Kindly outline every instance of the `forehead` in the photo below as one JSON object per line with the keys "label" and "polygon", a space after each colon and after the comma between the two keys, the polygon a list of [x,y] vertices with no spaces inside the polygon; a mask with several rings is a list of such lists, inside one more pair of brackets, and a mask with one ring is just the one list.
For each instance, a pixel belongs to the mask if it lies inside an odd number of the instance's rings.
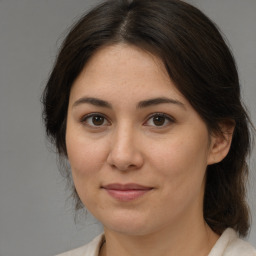
{"label": "forehead", "polygon": [[[160,76],[168,81],[170,79],[163,63],[161,59],[147,51],[135,46],[128,44],[122,43],[112,45],[103,47],[96,51],[86,64],[83,70],[83,73],[92,75],[100,71],[104,71],[104,75],[107,75],[108,71],[112,78],[117,77],[119,78],[129,72],[129,73],[133,72],[134,76],[137,76],[138,79],[142,77],[143,73],[150,72],[154,74],[160,73],[158,79]],[[115,71],[114,74],[111,73]],[[115,70],[113,70],[114,66]]]}
{"label": "forehead", "polygon": [[122,97],[135,97],[141,94],[151,98],[168,94],[180,98],[184,98],[178,90],[170,78],[161,59],[146,51],[134,46],[126,44],[117,44],[103,47],[96,52],[86,64],[84,68],[74,83],[71,90],[71,98],[74,94],[77,97],[82,94],[88,94],[92,93],[98,96],[113,94],[113,93],[122,95]]}

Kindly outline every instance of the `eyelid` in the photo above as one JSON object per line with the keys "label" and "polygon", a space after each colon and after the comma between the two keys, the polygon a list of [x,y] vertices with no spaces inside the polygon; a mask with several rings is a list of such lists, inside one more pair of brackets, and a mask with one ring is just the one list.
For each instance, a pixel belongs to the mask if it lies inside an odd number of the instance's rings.
{"label": "eyelid", "polygon": [[174,123],[175,122],[175,118],[174,118],[168,114],[161,112],[157,112],[150,114],[146,119],[146,121],[142,124],[146,126],[152,126],[150,125],[145,124],[152,118],[158,116],[160,116],[166,118],[169,122],[169,124],[161,126],[156,126],[156,125],[153,127],[162,128],[163,128],[167,126],[171,123]]}
{"label": "eyelid", "polygon": [[[103,114],[98,112],[94,112],[92,113],[91,113],[84,115],[80,118],[80,122],[89,127],[94,128],[100,128],[111,125],[111,123],[107,117]],[[147,126],[151,126],[159,128],[163,128],[175,122],[175,119],[171,116],[168,114],[161,112],[156,112],[151,114],[150,114],[143,123],[143,125]],[[151,118],[153,118],[157,116],[164,117],[168,122],[168,124],[165,124],[161,126],[147,124]],[[86,121],[90,118],[95,116],[99,116],[104,118],[107,123],[108,124],[103,124],[98,126],[96,125],[92,125],[87,122]]]}
{"label": "eyelid", "polygon": [[[94,113],[91,113],[84,115],[80,118],[80,122],[83,123],[83,124],[93,128],[100,128],[106,126],[108,126],[112,123],[109,120],[104,114],[96,112],[92,112]],[[86,120],[88,120],[90,118],[95,116],[99,116],[104,118],[108,123],[107,125],[105,124],[97,126],[98,125],[91,125],[87,123],[86,124]]]}

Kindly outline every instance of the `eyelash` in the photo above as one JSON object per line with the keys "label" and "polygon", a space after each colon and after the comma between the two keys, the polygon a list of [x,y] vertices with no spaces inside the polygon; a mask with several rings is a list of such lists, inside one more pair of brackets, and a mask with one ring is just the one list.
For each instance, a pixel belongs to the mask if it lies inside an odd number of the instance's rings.
{"label": "eyelash", "polygon": [[[91,113],[87,115],[86,115],[81,118],[81,123],[82,123],[90,127],[96,128],[100,128],[104,126],[108,126],[111,124],[105,116],[105,115],[98,113]],[[107,124],[101,125],[97,125],[89,124],[88,121],[89,118],[93,118],[94,117],[99,117],[104,119],[104,122],[106,122],[107,120],[108,124],[106,125]]]}
{"label": "eyelash", "polygon": [[[147,118],[145,123],[144,124],[144,125],[149,126],[151,126],[159,128],[163,128],[169,125],[170,124],[175,122],[174,118],[173,118],[170,116],[164,113],[154,113],[152,114]],[[149,125],[145,124],[148,123],[151,118],[153,121],[153,118],[157,117],[164,118],[164,125]],[[168,122],[166,125],[166,121]]]}
{"label": "eyelash", "polygon": [[[175,119],[168,115],[163,113],[154,113],[150,115],[142,125],[155,127],[159,128],[162,128],[167,126],[170,124],[175,122]],[[91,113],[87,115],[86,115],[81,118],[81,123],[93,128],[100,128],[111,125],[111,123],[105,116],[105,115],[98,113]],[[151,119],[155,118],[157,117],[164,118],[164,124],[162,125],[152,125],[148,124]],[[102,118],[104,119],[102,124],[97,125],[93,124],[89,124],[88,121],[89,118],[94,118],[92,117],[97,117]],[[107,122],[107,124],[103,124],[106,122]],[[165,123],[168,122],[167,124]],[[92,120],[91,122],[93,122]]]}

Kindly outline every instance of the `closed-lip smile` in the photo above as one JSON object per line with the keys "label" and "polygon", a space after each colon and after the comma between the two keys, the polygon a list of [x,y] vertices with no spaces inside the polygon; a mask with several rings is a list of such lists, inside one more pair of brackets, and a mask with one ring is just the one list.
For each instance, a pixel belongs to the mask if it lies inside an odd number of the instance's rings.
{"label": "closed-lip smile", "polygon": [[153,187],[149,187],[133,183],[125,184],[116,183],[112,183],[112,184],[103,185],[101,188],[107,191],[108,194],[119,201],[126,202],[135,200],[144,195],[153,189]]}

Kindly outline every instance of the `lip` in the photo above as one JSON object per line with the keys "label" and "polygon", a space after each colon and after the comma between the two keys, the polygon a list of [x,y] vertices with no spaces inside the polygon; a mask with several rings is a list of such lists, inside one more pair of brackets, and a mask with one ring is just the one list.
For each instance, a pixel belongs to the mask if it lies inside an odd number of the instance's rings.
{"label": "lip", "polygon": [[112,183],[114,184],[109,184],[102,186],[102,189],[106,190],[107,193],[112,197],[120,201],[125,202],[132,201],[137,199],[149,192],[153,189],[153,187],[149,187],[133,183],[126,184]]}

